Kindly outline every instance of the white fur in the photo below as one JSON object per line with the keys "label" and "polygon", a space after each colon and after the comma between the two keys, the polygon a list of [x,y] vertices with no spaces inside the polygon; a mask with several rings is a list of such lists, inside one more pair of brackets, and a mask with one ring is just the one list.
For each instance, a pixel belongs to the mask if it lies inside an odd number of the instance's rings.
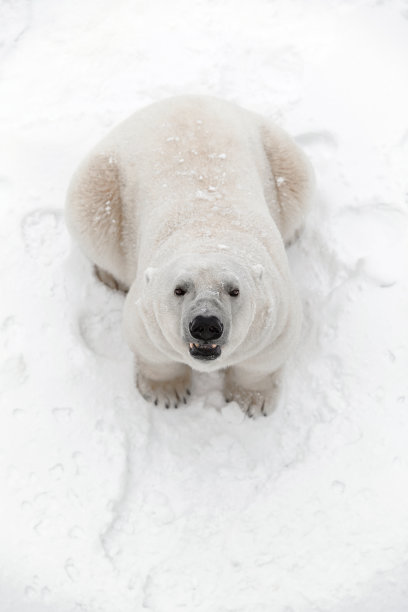
{"label": "white fur", "polygon": [[[260,116],[218,99],[198,96],[186,96],[166,100],[143,109],[118,126],[89,154],[73,177],[67,200],[67,224],[81,247],[102,273],[99,278],[111,277],[113,285],[129,287],[124,310],[124,327],[126,338],[136,358],[138,387],[145,397],[157,403],[176,404],[187,399],[191,368],[206,371],[227,368],[225,393],[228,399],[235,400],[249,413],[270,411],[279,381],[276,375],[297,341],[301,318],[299,302],[291,281],[284,246],[302,225],[312,192],[313,174],[307,159],[286,133]],[[209,314],[214,305],[230,331],[220,357],[212,361],[198,361],[189,354],[186,327],[190,314],[200,307]],[[173,295],[176,282],[189,278],[191,290],[182,298]],[[229,297],[225,283],[239,283],[240,297]]]}

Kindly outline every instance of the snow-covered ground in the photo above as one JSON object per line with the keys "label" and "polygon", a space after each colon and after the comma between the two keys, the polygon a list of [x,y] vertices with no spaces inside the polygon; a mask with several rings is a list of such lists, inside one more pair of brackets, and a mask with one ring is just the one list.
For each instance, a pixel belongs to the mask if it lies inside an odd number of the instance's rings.
{"label": "snow-covered ground", "polygon": [[[94,0],[0,0],[0,244],[1,248],[0,351],[0,612],[377,612],[408,611],[408,283],[407,275],[408,79],[408,2],[404,0],[272,0]],[[172,412],[147,405],[134,390],[131,355],[122,338],[120,325],[123,297],[97,282],[87,261],[72,247],[63,222],[64,196],[69,179],[80,158],[116,123],[145,104],[179,93],[208,93],[226,98],[275,119],[298,139],[313,161],[318,181],[318,199],[302,238],[288,253],[304,301],[305,321],[302,341],[287,369],[284,402],[269,419],[245,419],[236,405],[224,404],[218,378],[197,377],[192,404]]]}

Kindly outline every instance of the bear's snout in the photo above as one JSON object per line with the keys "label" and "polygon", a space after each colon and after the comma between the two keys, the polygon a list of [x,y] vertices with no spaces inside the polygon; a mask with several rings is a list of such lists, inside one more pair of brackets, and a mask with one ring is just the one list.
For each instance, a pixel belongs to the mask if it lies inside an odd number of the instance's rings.
{"label": "bear's snout", "polygon": [[198,315],[189,323],[189,329],[192,337],[198,340],[201,340],[208,343],[211,340],[216,340],[220,338],[223,332],[223,325],[217,317],[213,316],[204,316]]}

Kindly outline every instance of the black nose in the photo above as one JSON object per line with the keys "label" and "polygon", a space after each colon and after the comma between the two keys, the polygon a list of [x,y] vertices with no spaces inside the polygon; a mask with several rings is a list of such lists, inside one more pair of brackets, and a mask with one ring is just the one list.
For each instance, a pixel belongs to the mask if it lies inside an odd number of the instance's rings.
{"label": "black nose", "polygon": [[192,336],[196,339],[207,341],[211,340],[215,340],[221,337],[223,330],[223,325],[217,317],[213,316],[206,317],[202,316],[196,316],[193,320],[189,325],[190,332]]}

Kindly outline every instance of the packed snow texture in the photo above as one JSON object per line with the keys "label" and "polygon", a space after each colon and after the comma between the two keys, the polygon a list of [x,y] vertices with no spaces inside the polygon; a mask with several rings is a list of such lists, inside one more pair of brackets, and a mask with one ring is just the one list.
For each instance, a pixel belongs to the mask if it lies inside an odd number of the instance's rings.
{"label": "packed snow texture", "polygon": [[[176,612],[405,612],[408,608],[408,321],[407,240],[408,97],[408,4],[406,0],[273,0],[172,0],[99,0],[2,0],[0,4],[1,232],[0,593],[0,612]],[[309,155],[317,172],[318,196],[302,237],[288,252],[305,310],[303,335],[296,354],[287,366],[283,399],[273,416],[256,420],[246,419],[237,406],[223,402],[220,377],[196,376],[191,404],[168,412],[147,404],[135,390],[131,355],[121,335],[122,295],[97,282],[90,264],[71,243],[64,225],[63,208],[68,180],[81,158],[112,126],[142,106],[173,94],[200,93],[221,96],[272,118],[292,134]]]}

